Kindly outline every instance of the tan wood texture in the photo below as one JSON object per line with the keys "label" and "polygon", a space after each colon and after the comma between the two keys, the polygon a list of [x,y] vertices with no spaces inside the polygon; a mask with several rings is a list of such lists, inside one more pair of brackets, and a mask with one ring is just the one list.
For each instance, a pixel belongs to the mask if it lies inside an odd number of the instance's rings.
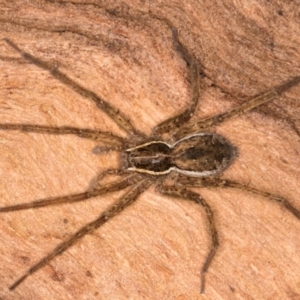
{"label": "tan wood texture", "polygon": [[[211,189],[197,189],[214,210],[221,245],[207,274],[205,295],[200,295],[199,271],[208,250],[209,243],[203,210],[195,204],[163,197],[150,188],[132,206],[91,235],[86,236],[76,245],[29,278],[12,293],[7,288],[32,265],[78,228],[95,218],[122,193],[117,193],[75,204],[0,214],[0,299],[255,299],[300,299],[300,221],[277,205],[242,191]],[[202,66],[207,78],[203,80],[199,106],[194,120],[219,113],[243,101],[279,85],[300,74],[300,10],[298,2],[266,1],[72,1],[4,1],[0,5],[0,37],[10,39],[21,48],[38,57],[46,60],[84,86],[95,92],[128,116],[138,129],[148,134],[155,125],[180,112],[189,105],[190,94],[186,63],[173,48],[171,33],[164,20],[168,19],[178,30],[180,40],[193,54]],[[94,142],[73,136],[60,136],[0,131],[0,207],[48,197],[84,191],[99,172],[119,165],[116,153],[93,155]],[[300,87],[295,87],[276,100],[261,108],[223,124],[214,130],[228,139],[239,148],[239,157],[223,176],[286,197],[300,210]],[[1,39],[0,44],[0,122],[21,123],[97,128],[125,136],[115,123],[96,107],[92,102],[81,97],[37,67],[26,62]]]}

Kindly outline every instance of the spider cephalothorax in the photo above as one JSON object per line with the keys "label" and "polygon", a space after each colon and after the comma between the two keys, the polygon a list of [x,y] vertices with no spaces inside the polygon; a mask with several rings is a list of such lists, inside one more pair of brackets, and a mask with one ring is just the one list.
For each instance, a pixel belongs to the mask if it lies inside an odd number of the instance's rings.
{"label": "spider cephalothorax", "polygon": [[230,142],[220,135],[212,133],[197,133],[186,137],[172,144],[161,141],[154,141],[139,145],[135,147],[127,149],[124,153],[122,161],[125,169],[130,171],[134,171],[158,176],[167,174],[173,171],[186,175],[196,177],[210,176],[219,174],[225,170],[232,162],[236,154],[236,149]]}
{"label": "spider cephalothorax", "polygon": [[[189,67],[192,94],[191,105],[182,113],[161,123],[154,128],[151,136],[147,137],[138,131],[124,115],[92,91],[86,89],[74,81],[58,69],[22,50],[7,38],[6,42],[26,60],[45,70],[49,71],[52,76],[69,87],[80,95],[92,101],[119,125],[128,135],[126,139],[104,131],[69,127],[55,127],[27,124],[0,124],[0,130],[16,130],[47,134],[74,134],[82,138],[88,138],[106,145],[98,148],[99,152],[108,149],[119,151],[121,155],[121,164],[119,169],[113,170],[106,170],[97,177],[93,186],[86,191],[81,193],[47,199],[37,200],[33,202],[10,206],[0,208],[1,213],[20,210],[81,201],[104,194],[122,190],[130,186],[128,191],[95,219],[64,240],[51,252],[29,268],[27,272],[11,285],[10,289],[13,290],[29,276],[46,265],[55,257],[65,251],[85,235],[94,231],[136,200],[150,185],[155,184],[158,192],[171,197],[176,197],[195,202],[203,207],[206,213],[208,231],[211,238],[211,245],[201,270],[201,292],[204,291],[204,277],[217,250],[219,243],[213,212],[207,202],[197,193],[186,187],[228,187],[240,189],[259,195],[283,205],[300,220],[300,211],[287,200],[277,196],[234,181],[230,181],[219,177],[224,170],[229,166],[236,156],[237,150],[227,139],[217,134],[208,132],[210,128],[269,101],[300,82],[300,77],[295,78],[287,83],[250,100],[221,114],[193,122],[189,122],[198,104],[199,92],[199,67],[196,60],[178,40],[177,30],[172,27],[173,39],[176,50],[182,55]],[[118,180],[104,184],[100,183],[103,178],[112,173],[122,177]],[[165,179],[173,173],[179,173],[173,185],[167,185]],[[176,142],[169,143],[160,138],[165,132]]]}

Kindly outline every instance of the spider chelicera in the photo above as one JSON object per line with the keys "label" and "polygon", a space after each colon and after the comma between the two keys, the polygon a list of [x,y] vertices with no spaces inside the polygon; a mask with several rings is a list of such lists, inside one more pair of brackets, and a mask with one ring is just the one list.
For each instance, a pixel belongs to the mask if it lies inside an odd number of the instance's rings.
{"label": "spider chelicera", "polygon": [[[200,68],[196,60],[179,41],[177,30],[172,26],[172,35],[175,48],[183,57],[189,68],[191,87],[191,105],[184,112],[161,123],[154,128],[151,135],[147,137],[133,126],[128,118],[92,91],[88,90],[74,81],[61,71],[47,63],[23,51],[9,39],[4,40],[26,60],[43,69],[49,71],[52,76],[82,96],[95,102],[96,106],[107,114],[123,130],[127,133],[128,138],[122,138],[111,133],[98,130],[83,129],[67,126],[55,127],[27,124],[0,124],[0,130],[18,130],[24,132],[31,132],[56,135],[73,134],[83,138],[87,138],[105,144],[105,147],[99,147],[98,152],[112,150],[120,152],[120,168],[106,170],[97,177],[94,185],[83,193],[39,200],[28,203],[4,207],[0,208],[1,213],[75,202],[129,188],[127,192],[94,220],[81,228],[62,242],[47,255],[29,268],[26,273],[14,282],[8,289],[13,290],[23,282],[26,278],[45,266],[55,257],[61,254],[87,234],[91,233],[130,205],[145,191],[153,184],[157,186],[157,191],[162,194],[195,202],[204,208],[206,214],[208,231],[211,238],[211,245],[201,269],[201,282],[200,291],[204,293],[205,283],[205,275],[219,246],[219,241],[213,213],[208,203],[197,193],[186,187],[226,187],[240,189],[279,203],[300,219],[300,211],[296,208],[286,199],[238,182],[224,179],[220,177],[223,171],[228,168],[236,156],[236,148],[225,138],[219,135],[208,131],[212,127],[272,100],[300,82],[300,76],[293,79],[284,84],[227,111],[223,113],[194,122],[190,122],[198,104],[199,92],[199,78]],[[105,184],[101,184],[103,178],[110,175],[118,175],[121,179]],[[169,134],[168,142],[162,139],[162,134]],[[173,184],[167,184],[167,179],[173,177]]]}

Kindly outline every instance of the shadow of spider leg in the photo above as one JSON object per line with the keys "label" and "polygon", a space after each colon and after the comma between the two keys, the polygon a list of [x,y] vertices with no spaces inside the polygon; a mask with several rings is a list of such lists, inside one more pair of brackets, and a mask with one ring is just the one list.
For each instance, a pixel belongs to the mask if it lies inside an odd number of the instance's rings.
{"label": "shadow of spider leg", "polygon": [[207,271],[219,246],[218,234],[216,229],[215,224],[213,213],[210,207],[207,203],[199,194],[185,188],[177,186],[158,185],[158,190],[161,194],[177,198],[180,198],[185,200],[189,200],[201,205],[204,209],[207,217],[208,223],[208,232],[211,239],[211,244],[210,249],[208,253],[201,269],[201,273],[200,278],[201,281],[200,286],[200,293],[203,293],[205,289],[205,274]]}
{"label": "shadow of spider leg", "polygon": [[14,211],[19,210],[66,203],[80,201],[106,193],[121,190],[129,186],[133,186],[126,194],[122,196],[102,213],[100,215],[97,219],[85,225],[66,239],[56,247],[47,255],[35,264],[31,266],[23,276],[22,276],[9,287],[10,290],[13,290],[23,282],[26,278],[42,268],[58,255],[60,255],[84,236],[94,231],[131,204],[137,199],[139,195],[145,191],[152,183],[152,179],[144,179],[139,175],[135,174],[131,174],[124,179],[104,186],[98,189],[79,194],[76,194],[63,197],[59,197],[51,199],[38,200],[31,203],[24,204],[1,208],[0,212]]}
{"label": "shadow of spider leg", "polygon": [[195,178],[183,176],[181,175],[177,182],[181,185],[191,187],[207,187],[228,188],[232,188],[241,190],[246,191],[253,194],[261,196],[267,199],[277,203],[284,207],[300,220],[300,211],[295,207],[286,199],[277,195],[272,194],[268,192],[260,190],[245,184],[240,183],[236,181],[229,180],[220,178],[199,178],[193,177]]}

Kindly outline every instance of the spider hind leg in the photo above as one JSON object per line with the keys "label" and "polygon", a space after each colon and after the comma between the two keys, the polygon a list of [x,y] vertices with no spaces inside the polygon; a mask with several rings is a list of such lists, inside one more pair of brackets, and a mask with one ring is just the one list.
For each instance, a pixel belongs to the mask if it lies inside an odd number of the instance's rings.
{"label": "spider hind leg", "polygon": [[288,200],[284,198],[262,190],[255,188],[245,184],[240,183],[236,181],[219,178],[201,178],[181,176],[178,180],[178,182],[180,185],[192,187],[207,187],[228,188],[232,188],[245,191],[256,195],[261,196],[271,201],[279,204],[283,206],[297,218],[300,220],[300,210],[291,204]]}
{"label": "spider hind leg", "polygon": [[214,217],[213,212],[208,204],[199,194],[185,188],[177,186],[170,186],[161,184],[163,185],[158,185],[158,190],[161,194],[176,198],[180,198],[185,200],[189,200],[201,205],[204,209],[207,217],[207,223],[210,239],[211,237],[211,243],[209,251],[206,257],[201,269],[200,280],[200,293],[204,293],[205,289],[205,275],[217,251],[219,244],[218,233],[216,229]]}
{"label": "spider hind leg", "polygon": [[[93,221],[88,223],[72,234],[66,239],[56,246],[50,253],[45,256],[35,264],[30,267],[24,274],[9,287],[10,290],[13,290],[19,286],[26,278],[45,266],[56,257],[64,252],[86,235],[94,231],[119,213],[136,200],[140,194],[144,192],[152,183],[152,180],[147,178],[142,179],[141,176],[133,175],[131,179],[135,181],[135,183],[131,182],[133,186],[126,194],[122,196],[116,201],[111,205]],[[95,193],[93,197],[97,196]],[[129,181],[127,181],[128,185],[129,185]]]}

